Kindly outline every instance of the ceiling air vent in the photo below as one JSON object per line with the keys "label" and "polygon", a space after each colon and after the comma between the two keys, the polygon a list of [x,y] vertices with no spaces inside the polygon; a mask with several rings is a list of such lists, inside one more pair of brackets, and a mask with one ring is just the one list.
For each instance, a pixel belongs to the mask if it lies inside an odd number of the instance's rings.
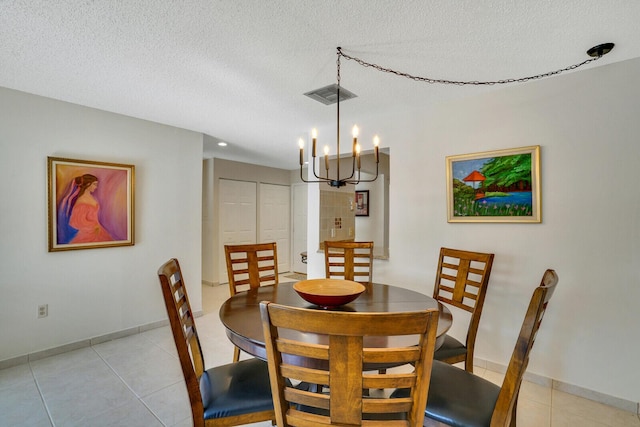
{"label": "ceiling air vent", "polygon": [[[309,97],[326,105],[336,104],[337,100],[338,84],[333,84],[314,90],[303,94]],[[356,97],[358,96],[340,86],[340,102],[342,102]]]}

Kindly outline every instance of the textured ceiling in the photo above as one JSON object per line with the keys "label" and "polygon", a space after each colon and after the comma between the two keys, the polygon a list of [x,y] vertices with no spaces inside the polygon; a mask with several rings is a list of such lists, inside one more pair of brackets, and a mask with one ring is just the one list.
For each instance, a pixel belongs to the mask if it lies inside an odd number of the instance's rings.
{"label": "textured ceiling", "polygon": [[[336,46],[341,46],[346,53],[394,69],[421,76],[459,80],[493,80],[527,76],[554,70],[588,59],[585,50],[604,41],[617,43],[613,52],[580,70],[640,57],[640,2],[632,0],[485,1],[311,0],[268,1],[252,0],[102,0],[26,0],[20,1],[0,0],[0,86],[201,132],[230,145],[224,150],[207,143],[203,154],[291,169],[297,166],[296,141],[313,127],[335,126],[335,108],[312,100],[302,93],[336,82]],[[342,85],[359,96],[343,104],[344,131],[357,119],[365,138],[376,131],[385,136],[385,116],[428,107],[449,100],[501,88],[430,85],[379,72],[342,59]]]}

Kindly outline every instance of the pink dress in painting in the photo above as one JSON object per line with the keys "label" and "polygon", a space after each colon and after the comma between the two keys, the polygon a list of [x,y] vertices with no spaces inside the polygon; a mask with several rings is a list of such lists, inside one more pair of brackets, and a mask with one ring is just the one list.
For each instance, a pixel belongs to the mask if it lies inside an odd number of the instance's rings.
{"label": "pink dress in painting", "polygon": [[98,219],[99,204],[95,205],[79,202],[73,208],[68,224],[79,231],[77,233],[70,243],[89,243],[109,241],[113,240],[109,233],[103,228]]}

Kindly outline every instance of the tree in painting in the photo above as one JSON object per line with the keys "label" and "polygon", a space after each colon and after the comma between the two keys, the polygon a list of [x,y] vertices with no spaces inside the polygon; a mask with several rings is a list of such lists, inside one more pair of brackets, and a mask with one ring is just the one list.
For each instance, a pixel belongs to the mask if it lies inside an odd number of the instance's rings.
{"label": "tree in painting", "polygon": [[[463,179],[453,178],[454,216],[532,216],[532,157],[530,153],[513,155],[494,157],[483,159],[479,170],[474,170]],[[477,159],[474,164],[477,165]]]}

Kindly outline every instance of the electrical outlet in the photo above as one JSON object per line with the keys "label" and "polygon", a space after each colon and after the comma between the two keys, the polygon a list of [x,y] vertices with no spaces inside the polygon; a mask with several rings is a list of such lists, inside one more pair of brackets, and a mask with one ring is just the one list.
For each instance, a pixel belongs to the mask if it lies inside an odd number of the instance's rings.
{"label": "electrical outlet", "polygon": [[48,316],[48,304],[38,305],[38,318],[43,318]]}
{"label": "electrical outlet", "polygon": [[331,236],[332,238],[335,237],[336,233],[335,234],[335,230],[333,227],[331,230]]}
{"label": "electrical outlet", "polygon": [[348,231],[349,237],[353,237],[353,229],[351,226]]}

